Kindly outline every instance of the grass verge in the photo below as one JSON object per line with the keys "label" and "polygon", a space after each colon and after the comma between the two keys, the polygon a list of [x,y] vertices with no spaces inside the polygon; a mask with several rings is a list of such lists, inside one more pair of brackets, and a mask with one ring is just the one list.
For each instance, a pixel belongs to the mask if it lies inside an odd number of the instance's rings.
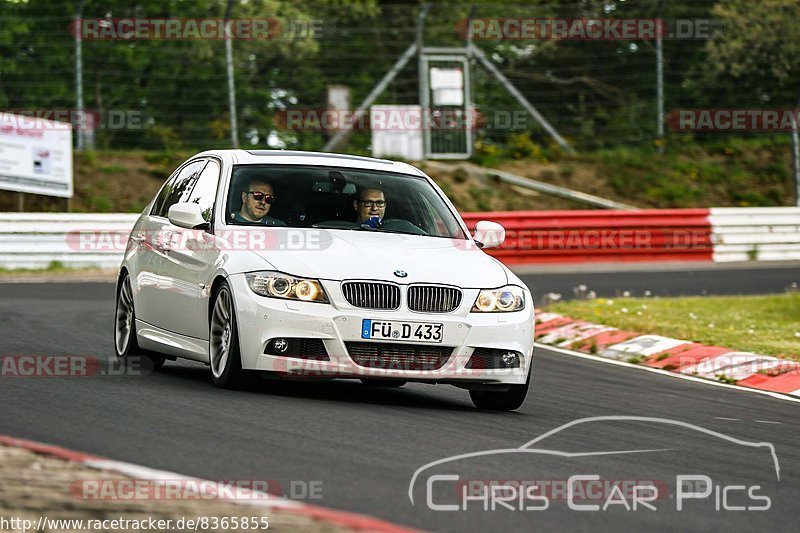
{"label": "grass verge", "polygon": [[47,267],[39,269],[19,268],[11,269],[0,267],[0,278],[33,277],[63,276],[68,277],[72,275],[82,276],[87,275],[103,275],[113,273],[114,269],[101,269],[93,267],[79,268],[74,268],[66,266],[59,261],[52,261]]}
{"label": "grass verge", "polygon": [[660,298],[626,298],[579,300],[561,302],[548,306],[547,310],[576,318],[645,334],[656,334],[744,351],[800,360],[800,291],[774,295],[703,297]]}

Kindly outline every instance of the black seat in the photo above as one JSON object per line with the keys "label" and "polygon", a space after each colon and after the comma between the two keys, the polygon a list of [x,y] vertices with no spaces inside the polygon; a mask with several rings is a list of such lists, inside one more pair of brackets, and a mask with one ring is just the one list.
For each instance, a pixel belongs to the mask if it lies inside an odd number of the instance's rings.
{"label": "black seat", "polygon": [[354,198],[350,195],[333,193],[323,193],[317,192],[310,195],[308,199],[307,208],[308,219],[311,225],[323,222],[340,221],[355,222],[355,211],[352,204]]}

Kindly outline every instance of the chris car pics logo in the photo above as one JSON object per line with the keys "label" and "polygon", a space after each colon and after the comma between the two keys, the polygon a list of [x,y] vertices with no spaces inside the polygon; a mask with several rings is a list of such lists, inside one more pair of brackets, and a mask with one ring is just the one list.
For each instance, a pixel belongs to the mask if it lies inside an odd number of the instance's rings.
{"label": "chris car pics logo", "polygon": [[[700,473],[679,469],[673,474],[656,479],[645,475],[626,479],[603,477],[596,472],[582,471],[559,478],[547,476],[510,479],[497,476],[492,479],[477,479],[464,476],[465,463],[509,455],[514,457],[503,459],[503,464],[514,465],[515,472],[522,472],[526,461],[547,460],[548,470],[552,472],[562,458],[569,469],[573,460],[589,469],[580,459],[598,456],[615,457],[657,455],[677,450],[668,447],[613,450],[564,451],[543,447],[541,442],[571,428],[604,422],[626,422],[660,424],[696,433],[713,441],[751,448],[757,458],[760,452],[766,469],[773,470],[776,482],[780,481],[779,461],[773,445],[768,442],[755,442],[741,439],[685,422],[661,418],[632,416],[601,416],[575,420],[545,433],[516,448],[485,450],[448,457],[427,463],[415,471],[409,484],[408,495],[412,506],[420,503],[414,494],[424,494],[422,505],[435,512],[480,511],[535,512],[566,504],[569,510],[583,512],[603,512],[613,508],[633,512],[650,512],[665,509],[680,512],[690,509],[706,509],[710,511],[767,511],[773,506],[765,482],[749,483],[743,480],[730,481],[729,476],[723,481],[716,479],[705,470]],[[620,463],[626,468],[631,461],[625,460]]]}

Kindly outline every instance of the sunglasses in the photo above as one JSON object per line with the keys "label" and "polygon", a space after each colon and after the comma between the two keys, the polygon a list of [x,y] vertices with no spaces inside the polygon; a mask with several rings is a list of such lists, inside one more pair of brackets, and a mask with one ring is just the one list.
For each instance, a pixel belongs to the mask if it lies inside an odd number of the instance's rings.
{"label": "sunglasses", "polygon": [[273,203],[275,199],[274,195],[256,191],[247,191],[247,194],[252,194],[254,199],[258,202],[262,202],[263,201],[269,205]]}
{"label": "sunglasses", "polygon": [[384,200],[373,201],[371,200],[358,200],[358,202],[369,208],[376,206],[380,208],[382,208],[386,206],[386,201]]}

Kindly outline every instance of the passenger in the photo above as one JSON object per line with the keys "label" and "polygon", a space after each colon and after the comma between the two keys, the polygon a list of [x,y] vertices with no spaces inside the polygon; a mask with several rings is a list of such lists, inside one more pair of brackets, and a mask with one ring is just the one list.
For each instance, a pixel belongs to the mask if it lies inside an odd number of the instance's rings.
{"label": "passenger", "polygon": [[272,185],[259,178],[256,178],[248,183],[242,193],[242,207],[240,211],[234,215],[233,221],[237,223],[248,224],[255,224],[269,226],[286,226],[285,222],[268,216],[271,206],[276,199]]}

